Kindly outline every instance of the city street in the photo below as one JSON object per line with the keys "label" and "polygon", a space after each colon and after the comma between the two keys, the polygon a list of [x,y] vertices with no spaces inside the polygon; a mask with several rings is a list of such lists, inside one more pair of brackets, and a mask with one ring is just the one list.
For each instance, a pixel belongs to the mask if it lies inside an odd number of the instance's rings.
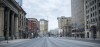
{"label": "city street", "polygon": [[42,37],[44,38],[39,38],[31,39],[27,41],[23,41],[9,44],[8,42],[8,44],[4,44],[0,45],[0,47],[100,47],[100,44],[99,43],[95,43],[83,41],[74,40],[66,39],[61,39],[63,38],[59,39],[61,38],[48,37]]}
{"label": "city street", "polygon": [[0,47],[100,47],[100,0],[0,0]]}

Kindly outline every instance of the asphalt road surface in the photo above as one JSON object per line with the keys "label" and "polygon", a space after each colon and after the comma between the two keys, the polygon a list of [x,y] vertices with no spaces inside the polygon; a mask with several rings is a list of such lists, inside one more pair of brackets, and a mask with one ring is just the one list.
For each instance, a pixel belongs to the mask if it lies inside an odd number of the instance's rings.
{"label": "asphalt road surface", "polygon": [[100,47],[100,44],[96,43],[88,42],[84,41],[72,40],[66,39],[62,39],[50,37],[44,37],[42,38],[37,38],[26,41],[24,41],[16,43],[3,45],[0,45],[0,47]]}

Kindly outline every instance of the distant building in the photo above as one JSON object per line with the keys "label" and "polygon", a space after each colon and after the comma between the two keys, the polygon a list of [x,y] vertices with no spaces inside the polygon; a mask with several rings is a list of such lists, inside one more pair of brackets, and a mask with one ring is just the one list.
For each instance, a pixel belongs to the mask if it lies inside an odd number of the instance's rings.
{"label": "distant building", "polygon": [[60,36],[60,31],[59,33],[58,28],[54,29],[53,29],[49,31],[52,36]]}
{"label": "distant building", "polygon": [[29,38],[29,34],[28,23],[29,20],[26,18],[26,25],[25,32],[26,30],[25,34],[26,32],[25,38]]}
{"label": "distant building", "polygon": [[[30,33],[32,33],[31,35],[32,35],[32,37],[37,37],[39,31],[39,21],[36,19],[35,18],[28,18],[28,28]],[[32,34],[33,34],[33,35]]]}
{"label": "distant building", "polygon": [[73,27],[72,32],[73,36],[80,37],[84,37],[85,32],[84,34],[85,28],[85,24],[84,11],[84,0],[71,0],[71,7],[72,19],[72,23]]}
{"label": "distant building", "polygon": [[[20,39],[23,38],[25,38],[26,26],[26,12],[24,11],[19,11],[18,22],[18,29],[19,33],[18,31],[19,35],[18,33]],[[22,8],[22,10],[23,10],[23,9]]]}
{"label": "distant building", "polygon": [[24,0],[16,0],[17,3],[21,6],[22,6],[22,1]]}
{"label": "distant building", "polygon": [[71,27],[71,17],[66,17],[62,16],[57,18],[58,20],[58,26],[61,33],[62,31],[63,36],[70,36],[67,34],[71,34],[68,32],[71,32],[70,25]]}
{"label": "distant building", "polygon": [[48,32],[48,21],[44,19],[40,19],[40,33],[44,35]]}

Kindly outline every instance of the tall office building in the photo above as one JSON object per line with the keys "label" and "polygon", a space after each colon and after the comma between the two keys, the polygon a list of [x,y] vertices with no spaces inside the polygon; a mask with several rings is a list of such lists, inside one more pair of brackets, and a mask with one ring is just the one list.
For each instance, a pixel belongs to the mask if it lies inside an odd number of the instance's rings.
{"label": "tall office building", "polygon": [[85,0],[84,3],[85,8],[84,6],[85,10],[84,12],[86,13],[84,13],[85,15],[85,37],[90,38],[100,38],[100,0]]}
{"label": "tall office building", "polygon": [[73,27],[72,32],[73,36],[81,37],[85,37],[84,36],[85,32],[84,34],[85,29],[85,25],[84,21],[85,23],[84,12],[84,0],[71,0],[71,7],[72,17]]}
{"label": "tall office building", "polygon": [[16,0],[16,3],[17,1],[19,5],[22,6],[22,0]]}
{"label": "tall office building", "polygon": [[40,36],[45,36],[48,31],[48,21],[44,19],[40,19],[40,34],[43,34]]}

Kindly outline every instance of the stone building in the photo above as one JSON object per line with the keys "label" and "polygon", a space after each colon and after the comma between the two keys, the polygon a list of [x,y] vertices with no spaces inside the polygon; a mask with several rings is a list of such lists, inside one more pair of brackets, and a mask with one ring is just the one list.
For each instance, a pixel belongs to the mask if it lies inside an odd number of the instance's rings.
{"label": "stone building", "polygon": [[85,37],[88,38],[99,38],[100,40],[100,0],[84,0],[84,6],[85,12],[84,10],[85,18]]}
{"label": "stone building", "polygon": [[25,36],[23,37],[28,38],[29,38],[29,34],[28,23],[29,20],[26,18],[25,23],[26,23],[25,32]]}
{"label": "stone building", "polygon": [[19,31],[17,35],[19,35],[20,40],[21,38],[25,38],[26,26],[26,13],[22,8],[19,12],[18,21],[18,31]]}
{"label": "stone building", "polygon": [[18,24],[19,26],[19,19],[18,21],[19,17],[19,13],[22,12],[24,13],[24,10],[20,7],[22,6],[19,6],[17,2],[14,0],[0,0],[0,40],[14,39],[20,38],[19,37],[18,33],[19,35],[18,31],[19,32]]}
{"label": "stone building", "polygon": [[70,36],[71,34],[71,25],[72,21],[71,23],[71,17],[66,17],[62,16],[57,18],[58,22],[58,26],[60,30],[61,29],[60,33],[61,31],[62,33],[62,35],[65,36]]}
{"label": "stone building", "polygon": [[38,36],[39,28],[39,21],[35,18],[27,18],[28,20],[28,27],[29,31],[31,34],[30,33],[31,37],[33,37],[34,38]]}

